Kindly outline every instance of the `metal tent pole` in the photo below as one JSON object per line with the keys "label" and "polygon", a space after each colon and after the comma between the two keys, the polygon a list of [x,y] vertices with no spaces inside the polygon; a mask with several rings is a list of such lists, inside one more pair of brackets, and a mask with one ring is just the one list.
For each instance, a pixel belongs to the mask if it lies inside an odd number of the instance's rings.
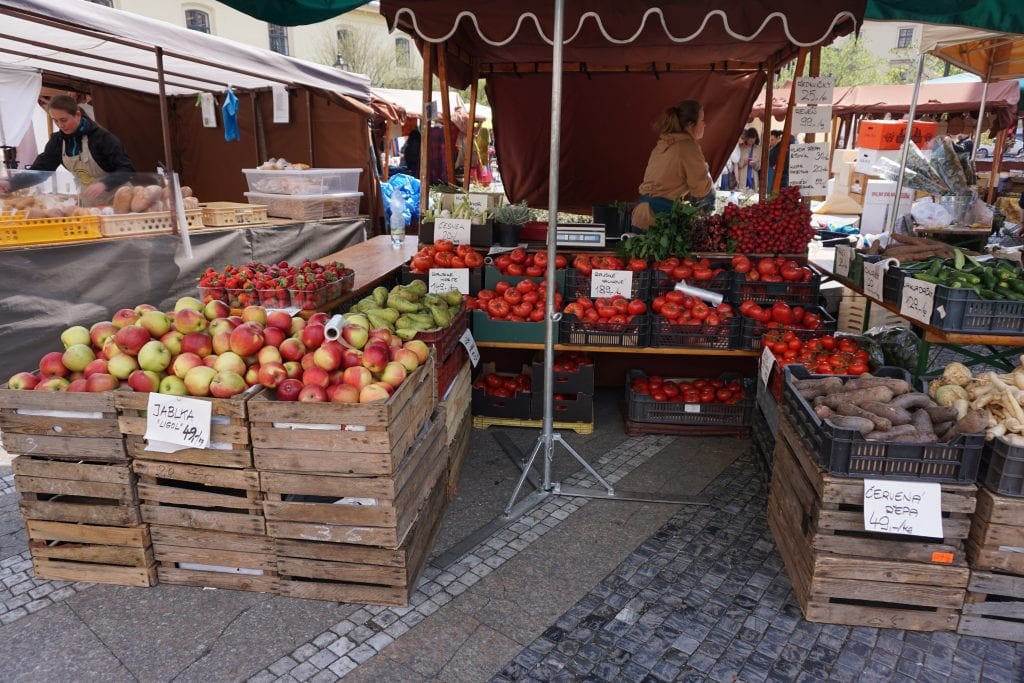
{"label": "metal tent pole", "polygon": [[889,233],[894,232],[898,219],[899,205],[904,183],[904,173],[909,154],[914,118],[916,114],[916,109],[923,73],[925,53],[921,53],[918,59],[917,72],[909,109],[904,141],[902,146],[900,166],[895,195],[893,201],[891,216],[889,222]]}

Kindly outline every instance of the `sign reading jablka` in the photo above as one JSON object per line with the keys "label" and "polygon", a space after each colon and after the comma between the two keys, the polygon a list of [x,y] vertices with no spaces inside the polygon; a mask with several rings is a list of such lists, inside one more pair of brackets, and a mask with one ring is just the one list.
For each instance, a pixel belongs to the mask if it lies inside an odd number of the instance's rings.
{"label": "sign reading jablka", "polygon": [[204,449],[208,447],[211,428],[211,403],[200,399],[162,394],[151,392],[148,398],[146,417],[147,421],[145,440],[187,448],[195,448]]}

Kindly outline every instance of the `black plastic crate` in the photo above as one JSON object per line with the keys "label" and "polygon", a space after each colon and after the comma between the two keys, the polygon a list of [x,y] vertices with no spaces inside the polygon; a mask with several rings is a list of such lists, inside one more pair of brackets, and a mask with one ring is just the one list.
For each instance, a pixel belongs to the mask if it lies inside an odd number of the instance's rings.
{"label": "black plastic crate", "polygon": [[[702,281],[691,278],[684,280],[688,285],[704,289],[722,294],[727,300],[730,296],[732,291],[734,273],[729,269],[732,261],[723,259],[712,259],[711,263],[712,269],[723,268],[723,272],[716,275],[709,281]],[[659,270],[652,269],[650,297],[653,298],[672,290],[679,281]]]}
{"label": "black plastic crate", "polygon": [[[984,434],[960,435],[952,443],[915,444],[866,441],[859,432],[831,426],[816,416],[810,405],[795,389],[791,380],[826,377],[812,374],[801,365],[789,365],[785,367],[786,383],[783,395],[782,410],[804,444],[822,466],[833,475],[863,478],[898,479],[960,483],[973,483],[976,479],[984,445]],[[910,380],[910,374],[901,368],[883,367],[871,374],[877,377],[889,377]]]}
{"label": "black plastic crate", "polygon": [[722,324],[717,326],[674,324],[668,319],[658,315],[652,315],[650,324],[649,345],[653,347],[666,348],[701,348],[729,350],[738,348],[741,328],[741,318],[737,316],[726,320]]}
{"label": "black plastic crate", "polygon": [[[468,280],[469,284],[469,295],[475,296],[483,287],[483,268],[469,268]],[[400,283],[404,285],[408,284],[415,280],[421,280],[429,285],[429,274],[415,273],[411,272],[408,264],[403,264],[400,275]]]}
{"label": "black plastic crate", "polygon": [[[576,269],[571,267],[566,270],[564,295],[567,302],[573,301],[580,296],[591,297],[591,276],[584,275]],[[639,298],[646,301],[649,297],[652,278],[652,271],[648,269],[643,271],[633,271],[632,276],[632,282],[629,299]]]}
{"label": "black plastic crate", "polygon": [[[578,393],[593,394],[595,386],[595,367],[593,362],[586,364],[581,364],[576,372],[553,370],[553,389],[555,393],[574,394]],[[539,391],[544,388],[544,355],[542,351],[535,354],[531,367],[533,387]]]}
{"label": "black plastic crate", "polygon": [[[489,263],[484,266],[483,273],[483,288],[487,289],[494,290],[499,281],[504,281],[514,285],[523,280],[531,280],[539,284],[545,280],[545,276],[515,276],[502,274],[497,267]],[[566,269],[556,269],[555,284],[557,292],[564,294],[565,286]]]}
{"label": "black plastic crate", "polygon": [[755,402],[754,390],[755,386],[752,380],[744,380],[745,398],[734,404],[706,403],[693,403],[657,401],[650,396],[634,392],[631,385],[633,380],[645,376],[644,372],[632,370],[627,373],[626,392],[628,419],[632,422],[683,425],[716,426],[750,426]]}
{"label": "black plastic crate", "polygon": [[980,297],[973,290],[937,285],[931,323],[935,327],[949,331],[972,332],[1004,334],[1024,334],[1024,301],[987,300]]}
{"label": "black plastic crate", "polygon": [[978,476],[978,481],[991,490],[1001,495],[1017,497],[1024,497],[1024,448],[1012,446],[999,436],[990,441],[986,441]]}
{"label": "black plastic crate", "polygon": [[[580,392],[573,395],[573,398],[553,398],[553,421],[558,422],[575,422],[594,423],[594,413],[593,394]],[[532,399],[531,414],[531,419],[543,419],[544,392],[534,390]],[[566,392],[556,392],[561,394]]]}
{"label": "black plastic crate", "polygon": [[886,271],[883,277],[883,301],[897,307],[901,305],[903,282],[906,274],[900,269],[894,266],[890,266]]}
{"label": "black plastic crate", "polygon": [[812,306],[817,304],[820,291],[820,275],[815,273],[808,282],[767,282],[762,280],[752,281],[747,279],[745,274],[735,273],[733,279],[733,299],[737,302],[751,300],[760,304],[781,301],[794,305]]}
{"label": "black plastic crate", "polygon": [[613,346],[633,348],[647,346],[650,319],[648,315],[641,316],[633,322],[621,324],[582,321],[575,316],[564,313],[559,325],[559,338],[562,344],[585,346]]}
{"label": "black plastic crate", "polygon": [[741,349],[756,350],[763,349],[763,335],[769,331],[792,331],[797,338],[804,341],[825,335],[835,333],[837,326],[837,321],[823,307],[810,307],[806,311],[819,315],[821,322],[817,330],[808,330],[796,327],[768,327],[765,323],[743,315],[741,331],[737,348]]}

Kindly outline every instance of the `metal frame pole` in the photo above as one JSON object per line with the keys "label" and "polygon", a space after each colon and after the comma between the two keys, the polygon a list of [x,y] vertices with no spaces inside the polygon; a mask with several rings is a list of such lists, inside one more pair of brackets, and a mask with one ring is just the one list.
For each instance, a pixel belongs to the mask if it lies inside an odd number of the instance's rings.
{"label": "metal frame pole", "polygon": [[916,114],[916,109],[923,73],[925,53],[921,53],[918,59],[917,72],[911,101],[909,109],[904,141],[902,146],[900,166],[895,195],[893,201],[892,211],[889,223],[889,233],[893,232],[899,217],[898,213],[904,182],[904,172],[909,154],[914,118]]}
{"label": "metal frame pole", "polygon": [[983,121],[986,107],[987,97],[987,93],[992,75],[993,63],[994,57],[993,50],[989,49],[988,58],[989,62],[986,76],[984,80],[982,93],[977,122],[973,142],[971,154],[971,160],[975,161],[983,128]]}

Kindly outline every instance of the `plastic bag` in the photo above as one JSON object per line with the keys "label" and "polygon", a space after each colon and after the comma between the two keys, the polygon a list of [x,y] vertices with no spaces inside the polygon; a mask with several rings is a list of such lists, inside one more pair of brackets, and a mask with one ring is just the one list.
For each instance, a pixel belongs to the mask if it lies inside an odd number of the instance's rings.
{"label": "plastic bag", "polygon": [[842,332],[838,332],[834,336],[837,340],[842,339],[851,339],[869,354],[869,364],[871,368],[876,368],[886,364],[884,354],[881,345],[875,339],[865,335],[859,335]]}
{"label": "plastic bag", "polygon": [[966,212],[964,220],[965,224],[970,225],[977,225],[991,227],[995,209],[978,198],[971,205]]}
{"label": "plastic bag", "polygon": [[920,339],[912,330],[901,327],[891,326],[879,326],[866,331],[864,336],[876,340],[881,347],[885,365],[900,367],[912,372],[916,370],[917,360],[920,347]]}
{"label": "plastic bag", "polygon": [[395,188],[400,190],[405,200],[405,209],[403,215],[408,226],[413,218],[419,218],[420,186],[420,181],[415,177],[400,173],[394,175],[385,183],[381,185],[381,191],[385,212],[385,224],[390,226],[390,199]]}
{"label": "plastic bag", "polygon": [[[910,188],[931,194],[948,194],[949,190],[934,174],[922,172],[911,167],[910,158],[908,155],[908,163],[903,174],[905,187]],[[887,180],[896,181],[900,177],[900,163],[882,156],[871,168],[873,173]]]}
{"label": "plastic bag", "polygon": [[949,225],[952,221],[952,217],[946,209],[941,205],[928,200],[922,200],[914,203],[911,210],[911,215],[915,223],[926,228],[943,228]]}
{"label": "plastic bag", "polygon": [[948,194],[961,195],[968,194],[971,189],[959,158],[949,138],[934,138],[931,144],[932,155],[930,164],[949,189]]}

